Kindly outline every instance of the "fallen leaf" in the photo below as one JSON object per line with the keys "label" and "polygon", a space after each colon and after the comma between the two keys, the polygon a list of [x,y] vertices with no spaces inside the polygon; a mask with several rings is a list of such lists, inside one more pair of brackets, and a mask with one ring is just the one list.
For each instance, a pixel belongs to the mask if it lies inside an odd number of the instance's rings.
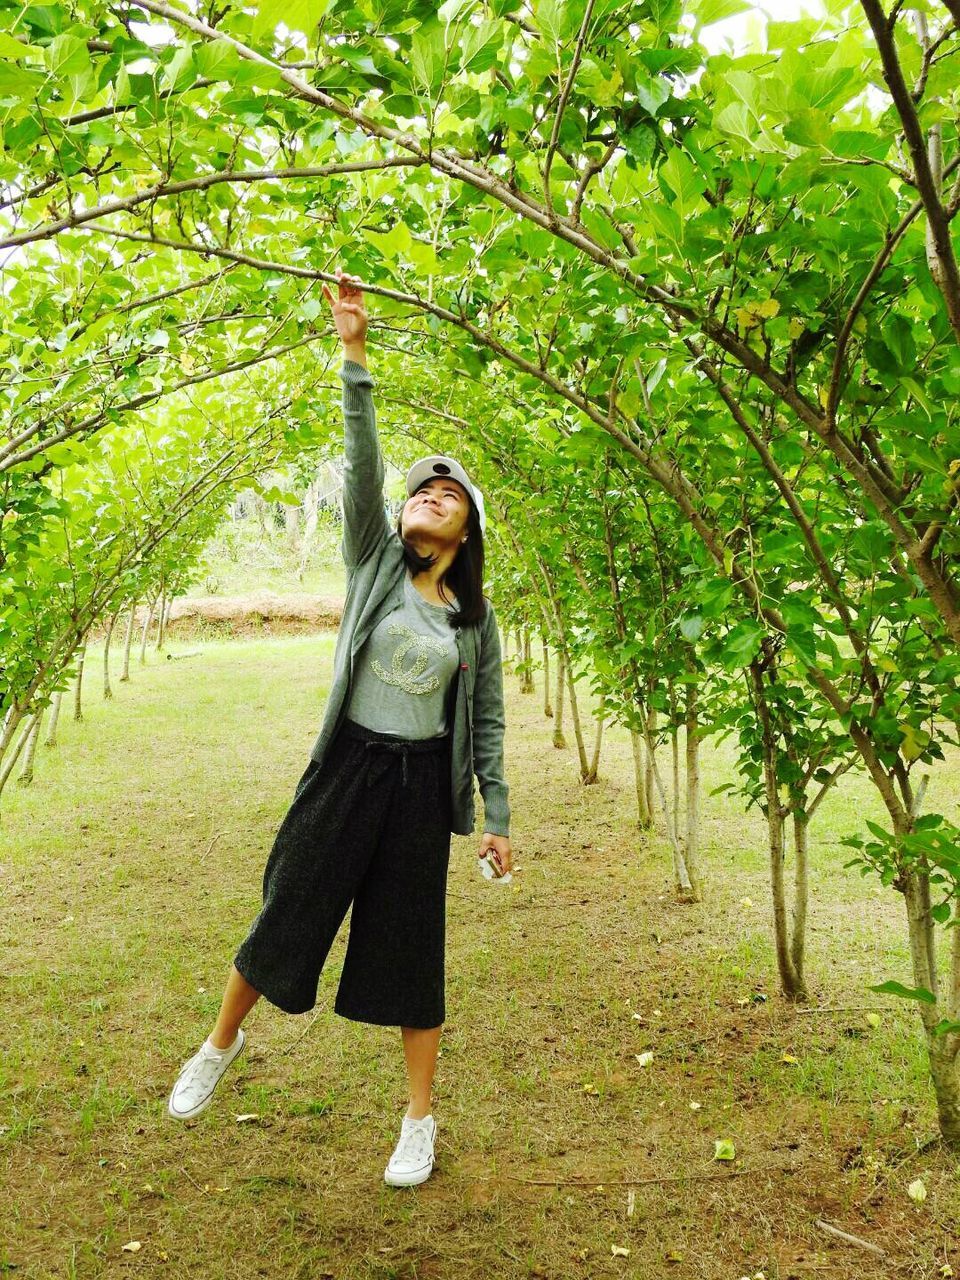
{"label": "fallen leaf", "polygon": [[611,1252],[613,1257],[630,1257],[630,1252],[629,1248],[616,1245],[611,1245]]}
{"label": "fallen leaf", "polygon": [[872,1012],[866,1013],[866,1020],[869,1026],[875,1029],[879,1028],[882,1024],[882,1020],[879,1014]]}
{"label": "fallen leaf", "polygon": [[734,1141],[727,1139],[715,1140],[714,1160],[730,1161],[734,1160],[736,1154]]}
{"label": "fallen leaf", "polygon": [[694,1111],[696,1111],[702,1108],[702,1103],[695,1101],[691,1101],[689,1104],[689,1108]]}
{"label": "fallen leaf", "polygon": [[134,1240],[123,1245],[121,1251],[125,1251],[135,1253],[139,1251],[142,1247],[142,1243],[138,1240]]}
{"label": "fallen leaf", "polygon": [[782,1063],[790,1065],[796,1065],[799,1063],[799,1059],[793,1055],[788,1053],[784,1053],[781,1058]]}
{"label": "fallen leaf", "polygon": [[241,1123],[259,1120],[260,1117],[258,1113],[243,1113],[245,1114],[236,1115],[235,1119],[237,1123]]}
{"label": "fallen leaf", "polygon": [[907,1191],[908,1195],[915,1203],[920,1204],[924,1202],[927,1197],[927,1190],[924,1182],[920,1179],[917,1179],[908,1186]]}
{"label": "fallen leaf", "polygon": [[652,1051],[645,1051],[645,1052],[634,1055],[640,1067],[644,1067],[648,1066],[652,1063],[654,1055]]}

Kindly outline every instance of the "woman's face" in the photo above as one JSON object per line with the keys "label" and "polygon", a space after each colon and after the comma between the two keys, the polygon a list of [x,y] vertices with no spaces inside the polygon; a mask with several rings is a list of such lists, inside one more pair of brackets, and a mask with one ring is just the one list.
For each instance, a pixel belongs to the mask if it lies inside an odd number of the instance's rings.
{"label": "woman's face", "polygon": [[404,538],[418,534],[429,534],[438,540],[451,544],[458,544],[466,534],[469,515],[470,499],[464,487],[458,482],[449,478],[436,476],[425,482],[407,500],[401,512],[401,527]]}

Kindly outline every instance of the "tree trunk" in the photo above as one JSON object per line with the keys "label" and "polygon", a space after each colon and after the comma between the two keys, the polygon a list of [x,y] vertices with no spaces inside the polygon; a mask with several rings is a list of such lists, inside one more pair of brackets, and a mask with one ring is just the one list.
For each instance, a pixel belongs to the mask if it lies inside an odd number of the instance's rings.
{"label": "tree trunk", "polygon": [[24,710],[12,702],[4,716],[2,735],[0,735],[0,762],[5,759],[16,731],[24,716]]}
{"label": "tree trunk", "polygon": [[545,717],[553,717],[553,711],[551,704],[550,689],[550,679],[549,652],[546,634],[541,636],[542,644],[544,680],[544,713]]}
{"label": "tree trunk", "polygon": [[699,876],[700,775],[699,752],[698,690],[696,683],[689,683],[686,687],[685,730],[686,795],[685,817],[686,821],[685,844],[687,871],[699,897],[702,891]]}
{"label": "tree trunk", "polygon": [[131,601],[124,642],[122,672],[119,678],[121,683],[130,679],[129,670],[131,645],[134,626],[137,601]]}
{"label": "tree trunk", "polygon": [[[802,970],[795,969],[792,954],[797,949],[795,937],[792,945],[788,926],[784,874],[784,823],[785,811],[780,803],[778,785],[778,747],[763,686],[763,671],[755,661],[750,668],[761,732],[765,802],[765,815],[767,824],[775,948],[782,992],[789,1000],[807,999]],[[797,953],[802,957],[802,942]]]}
{"label": "tree trunk", "polygon": [[33,782],[35,755],[43,717],[43,707],[31,717],[26,736],[26,747],[24,755],[24,762],[17,780],[18,785],[28,786]]}
{"label": "tree trunk", "polygon": [[670,713],[671,729],[672,804],[674,829],[677,831],[679,840],[680,820],[680,761],[678,712],[675,683],[672,679],[668,681],[668,701]]}
{"label": "tree trunk", "polygon": [[[657,765],[653,740],[650,731],[646,728],[645,733],[648,761],[652,769],[654,782],[663,812],[668,841],[672,850],[675,884],[677,891],[681,898],[690,901],[696,901],[696,891],[689,875],[684,854],[673,818],[673,810],[659,769]],[[649,715],[646,722],[649,726]]]}
{"label": "tree trunk", "polygon": [[589,766],[582,732],[576,693],[576,685],[572,666],[569,662],[567,666],[568,688],[571,718],[573,725],[580,766],[580,780],[584,781],[589,771]]}
{"label": "tree trunk", "polygon": [[110,647],[112,635],[120,611],[111,614],[109,618],[104,639],[103,658],[103,696],[106,701],[114,696],[110,685],[109,662]]}
{"label": "tree trunk", "polygon": [[523,632],[523,671],[521,693],[528,694],[533,693],[535,689],[532,672],[532,649],[529,629],[525,628]]}
{"label": "tree trunk", "polygon": [[23,729],[9,753],[0,772],[0,795],[17,762],[20,755],[32,732],[34,718],[32,715],[27,717]]}
{"label": "tree trunk", "polygon": [[56,734],[62,700],[62,691],[59,690],[54,693],[51,706],[51,714],[49,722],[47,736],[45,740],[44,745],[49,748],[54,748],[57,744]]}
{"label": "tree trunk", "polygon": [[936,966],[930,947],[928,895],[922,882],[928,878],[922,872],[902,872],[900,885],[906,906],[914,984],[937,995],[937,1005],[918,1001],[917,1005],[925,1035],[929,1068],[937,1105],[940,1129],[945,1144],[954,1150],[960,1150],[960,1081],[957,1069],[957,1055],[960,1037],[955,1031],[936,1036],[934,1029],[943,1015],[955,1021],[960,1010],[960,923],[954,923],[951,957],[951,980],[945,1006],[936,978]]}
{"label": "tree trunk", "polygon": [[809,817],[795,809],[793,816],[795,869],[794,873],[795,879],[792,928],[790,944],[791,961],[795,973],[803,980],[805,949],[805,937],[808,902],[808,837]]}
{"label": "tree trunk", "polygon": [[141,665],[145,664],[146,659],[145,657],[148,633],[149,629],[159,597],[157,596],[151,601],[149,601],[144,620],[141,637],[139,657],[139,661]]}
{"label": "tree trunk", "polygon": [[82,721],[82,682],[87,643],[85,637],[77,651],[78,655],[74,691],[74,721]]}
{"label": "tree trunk", "polygon": [[643,736],[638,730],[630,729],[630,735],[633,754],[638,826],[641,830],[649,830],[652,824],[651,812],[647,802],[647,791],[645,782],[642,744]]}
{"label": "tree trunk", "polygon": [[593,757],[587,775],[584,779],[585,784],[592,784],[597,782],[602,739],[604,726],[604,720],[602,716],[597,719]]}
{"label": "tree trunk", "polygon": [[160,599],[160,607],[158,616],[156,640],[155,645],[155,651],[159,653],[163,648],[165,636],[166,612],[167,603],[166,588],[164,587],[161,592]]}
{"label": "tree trunk", "polygon": [[564,697],[565,685],[565,659],[562,649],[557,654],[556,691],[555,699],[556,713],[552,740],[554,748],[563,749],[567,746],[563,728]]}
{"label": "tree trunk", "polygon": [[644,771],[644,783],[647,808],[652,817],[654,810],[654,779],[656,768],[654,750],[651,745],[657,725],[657,714],[655,709],[651,707],[647,710],[646,721],[646,729],[644,733],[646,752]]}
{"label": "tree trunk", "polygon": [[314,539],[319,516],[321,493],[321,485],[320,476],[316,475],[311,482],[304,496],[303,504],[306,512],[306,516],[300,543],[297,575],[297,581],[302,582],[310,552],[310,548]]}

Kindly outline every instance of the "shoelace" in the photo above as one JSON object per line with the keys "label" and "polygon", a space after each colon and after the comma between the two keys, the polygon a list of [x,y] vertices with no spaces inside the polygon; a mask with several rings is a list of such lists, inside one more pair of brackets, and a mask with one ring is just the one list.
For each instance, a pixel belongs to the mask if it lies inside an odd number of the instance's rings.
{"label": "shoelace", "polygon": [[428,1133],[422,1126],[408,1127],[402,1134],[394,1159],[399,1162],[409,1160],[418,1161],[422,1163],[426,1160],[430,1146]]}
{"label": "shoelace", "polygon": [[215,1073],[216,1069],[220,1067],[222,1060],[215,1060],[199,1053],[184,1063],[181,1069],[181,1077],[186,1073],[186,1078],[182,1081],[183,1085],[207,1084],[209,1080],[209,1072],[203,1069],[206,1068]]}

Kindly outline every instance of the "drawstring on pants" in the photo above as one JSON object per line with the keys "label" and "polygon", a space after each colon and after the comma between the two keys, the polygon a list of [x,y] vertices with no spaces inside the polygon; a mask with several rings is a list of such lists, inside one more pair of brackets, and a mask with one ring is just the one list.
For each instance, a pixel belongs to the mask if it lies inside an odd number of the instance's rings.
{"label": "drawstring on pants", "polygon": [[[388,753],[401,755],[402,765],[402,785],[406,786],[408,782],[407,768],[408,744],[404,741],[392,743],[375,740],[367,740],[364,745],[366,750],[381,750]],[[367,785],[370,786],[381,777],[383,771],[376,773],[372,768],[368,773]]]}
{"label": "drawstring on pants", "polygon": [[363,741],[365,756],[368,751],[375,753],[380,751],[383,761],[383,767],[376,767],[372,761],[367,778],[367,787],[372,786],[383,777],[390,765],[390,757],[399,755],[401,759],[403,787],[411,785],[408,775],[408,756],[412,754],[433,753],[447,751],[452,747],[449,733],[423,739],[397,739],[366,728],[347,718],[340,729],[346,736]]}

